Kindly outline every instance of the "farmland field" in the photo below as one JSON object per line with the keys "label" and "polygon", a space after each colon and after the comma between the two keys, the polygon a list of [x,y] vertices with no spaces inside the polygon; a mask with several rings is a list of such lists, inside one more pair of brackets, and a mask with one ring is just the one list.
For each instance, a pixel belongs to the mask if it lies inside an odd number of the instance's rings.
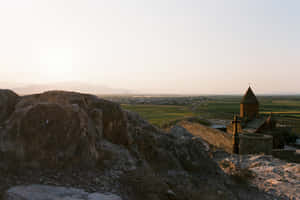
{"label": "farmland field", "polygon": [[143,118],[147,120],[151,123],[155,125],[160,126],[171,121],[188,117],[192,117],[196,115],[196,114],[191,111],[188,107],[184,106],[179,106],[173,105],[175,106],[165,105],[121,105],[124,109],[133,111],[139,113]]}
{"label": "farmland field", "polygon": [[[171,121],[193,116],[210,119],[216,118],[219,119],[232,119],[235,114],[239,114],[239,106],[242,96],[207,96],[205,101],[202,101],[201,103],[186,105],[165,105],[143,104],[122,104],[122,108],[129,110],[134,111],[140,114],[141,116],[155,125],[160,126]],[[300,96],[257,96],[260,103],[260,115],[268,115],[272,112],[273,116],[279,121],[293,125],[295,131],[300,133]]]}

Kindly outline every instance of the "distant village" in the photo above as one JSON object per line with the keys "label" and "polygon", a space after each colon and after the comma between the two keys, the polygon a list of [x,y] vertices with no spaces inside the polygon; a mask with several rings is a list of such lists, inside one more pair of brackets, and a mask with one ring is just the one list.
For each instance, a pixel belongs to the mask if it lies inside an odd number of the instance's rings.
{"label": "distant village", "polygon": [[148,96],[142,95],[138,96],[105,96],[104,98],[111,101],[121,104],[142,104],[163,105],[184,105],[199,104],[203,103],[208,100],[208,97],[198,96],[171,96],[173,95],[168,96],[146,95]]}

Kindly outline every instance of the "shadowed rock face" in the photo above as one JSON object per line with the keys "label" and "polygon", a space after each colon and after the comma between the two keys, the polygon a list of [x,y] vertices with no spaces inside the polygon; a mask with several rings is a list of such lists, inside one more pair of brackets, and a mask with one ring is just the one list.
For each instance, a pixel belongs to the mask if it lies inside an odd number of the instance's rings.
{"label": "shadowed rock face", "polygon": [[7,122],[0,135],[1,139],[0,149],[3,154],[9,153],[9,155],[14,155],[15,159],[28,162],[34,161],[35,165],[56,165],[68,163],[70,164],[83,163],[90,165],[96,164],[98,157],[98,153],[96,149],[96,142],[100,141],[102,137],[106,138],[113,143],[125,145],[129,143],[127,132],[127,121],[125,116],[119,105],[103,100],[91,95],[82,94],[70,92],[55,91],[22,97],[13,110],[10,117],[6,118]]}
{"label": "shadowed rock face", "polygon": [[23,155],[19,155],[26,160],[41,160],[48,163],[57,163],[60,161],[68,161],[79,162],[83,159],[92,163],[92,161],[97,159],[98,155],[95,147],[96,133],[94,128],[88,126],[90,120],[88,116],[84,111],[75,109],[71,107],[66,107],[56,104],[36,104],[26,112],[20,120],[19,129],[17,139],[17,143],[21,144]]}
{"label": "shadowed rock face", "polygon": [[69,106],[71,105],[77,107],[87,113],[91,119],[93,119],[97,126],[98,125],[99,119],[96,117],[103,117],[102,119],[103,133],[106,138],[114,143],[119,144],[125,145],[129,143],[127,135],[127,122],[126,117],[119,105],[115,103],[104,100],[92,95],[75,93],[75,92],[54,91],[50,91],[42,94],[28,96],[24,97],[20,103],[16,106],[23,106],[29,104],[33,104],[41,102],[45,102],[58,104],[64,106]]}
{"label": "shadowed rock face", "polygon": [[[168,134],[151,125],[136,114],[131,112],[123,111],[118,104],[103,100],[91,95],[69,92],[54,91],[39,94],[21,97],[13,107],[11,114],[6,114],[0,132],[0,193],[12,186],[18,185],[45,184],[68,186],[87,189],[87,191],[104,191],[109,192],[113,191],[125,200],[178,200],[221,199],[225,200],[246,199],[266,200],[264,193],[258,198],[250,198],[258,191],[247,188],[239,188],[225,175],[211,158],[211,154],[201,139],[192,137],[187,131],[181,128],[176,130],[176,134]],[[26,187],[21,186],[7,191],[6,194],[17,195],[27,191]],[[37,195],[43,195],[38,191],[45,186],[28,188]],[[11,160],[13,165],[17,166],[18,177],[7,162]],[[247,194],[247,198],[242,198],[241,194]],[[33,169],[25,166],[36,167]],[[82,168],[74,168],[78,165]],[[68,168],[69,164],[73,168]],[[32,199],[30,195],[28,199]]]}
{"label": "shadowed rock face", "polygon": [[129,173],[125,174],[121,177],[121,183],[128,189],[131,195],[129,199],[160,200],[167,200],[172,199],[177,200],[216,199],[237,199],[231,192],[227,190],[224,184],[226,179],[222,175],[221,171],[210,157],[205,147],[200,139],[189,137],[181,137],[182,133],[173,135],[164,133],[142,119],[135,113],[128,112],[129,131],[133,139],[133,143],[130,150],[137,153],[138,158],[143,162],[137,168]]}
{"label": "shadowed rock face", "polygon": [[[136,165],[136,169],[122,175],[121,178],[121,184],[128,192],[130,200],[187,200],[198,200],[202,199],[209,200],[232,200],[237,199],[246,200],[251,199],[262,200],[269,199],[275,199],[258,191],[254,188],[241,186],[235,183],[221,171],[216,162],[212,161],[212,155],[208,147],[201,138],[191,137],[187,130],[180,132],[178,128],[175,134],[168,134],[163,132],[150,124],[141,118],[136,114],[131,112],[127,112],[129,132],[132,138],[132,143],[129,147],[133,156],[136,152],[136,157],[141,161]],[[186,137],[181,137],[184,135],[189,135]]]}
{"label": "shadowed rock face", "polygon": [[8,90],[0,90],[0,126],[3,121],[4,121],[13,113],[15,106],[19,100],[20,99],[18,95],[12,91]]}

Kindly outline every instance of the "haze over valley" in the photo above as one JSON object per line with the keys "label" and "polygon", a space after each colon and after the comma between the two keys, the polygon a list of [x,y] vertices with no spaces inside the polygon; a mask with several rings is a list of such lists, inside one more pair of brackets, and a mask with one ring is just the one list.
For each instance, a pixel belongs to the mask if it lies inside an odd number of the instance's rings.
{"label": "haze over valley", "polygon": [[203,200],[300,200],[300,1],[293,0],[127,0],[0,0],[0,200]]}

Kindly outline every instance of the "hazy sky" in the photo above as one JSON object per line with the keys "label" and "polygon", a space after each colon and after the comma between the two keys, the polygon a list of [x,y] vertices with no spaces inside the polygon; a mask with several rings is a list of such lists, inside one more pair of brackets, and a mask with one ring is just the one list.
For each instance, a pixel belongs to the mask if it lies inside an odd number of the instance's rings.
{"label": "hazy sky", "polygon": [[241,93],[245,91],[250,81],[257,93],[300,93],[300,0],[185,0],[40,0],[0,0],[0,80],[4,82],[35,83],[46,83],[66,81],[78,81],[104,85],[115,88],[124,88],[136,91],[151,92],[196,93]]}

